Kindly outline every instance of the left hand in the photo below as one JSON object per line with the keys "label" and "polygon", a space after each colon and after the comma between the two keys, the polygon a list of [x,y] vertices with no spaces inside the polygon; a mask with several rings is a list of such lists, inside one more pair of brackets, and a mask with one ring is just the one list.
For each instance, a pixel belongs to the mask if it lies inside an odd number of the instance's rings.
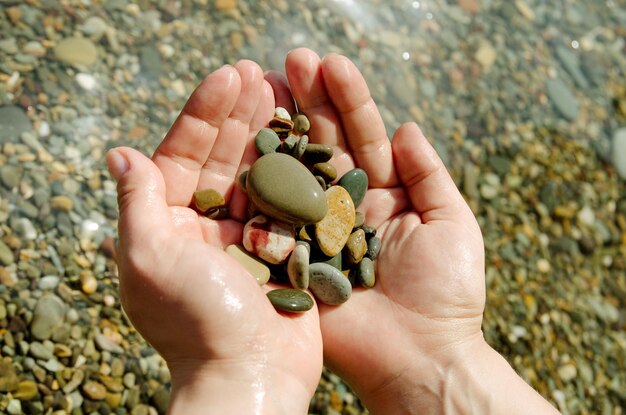
{"label": "left hand", "polygon": [[[217,413],[305,413],[319,381],[322,368],[322,345],[317,308],[298,316],[277,313],[265,296],[268,287],[259,287],[253,277],[223,250],[228,244],[241,243],[247,199],[236,185],[237,175],[249,167],[256,156],[253,140],[256,134],[273,116],[275,104],[273,91],[258,65],[249,61],[240,61],[234,67],[226,66],[210,74],[194,92],[151,160],[131,148],[117,148],[107,154],[109,169],[118,183],[120,243],[118,257],[121,303],[138,331],[165,357],[172,374],[173,388],[171,412],[190,414],[208,409]],[[231,213],[231,219],[216,222],[200,216],[189,207],[194,191],[212,187],[224,194]]]}

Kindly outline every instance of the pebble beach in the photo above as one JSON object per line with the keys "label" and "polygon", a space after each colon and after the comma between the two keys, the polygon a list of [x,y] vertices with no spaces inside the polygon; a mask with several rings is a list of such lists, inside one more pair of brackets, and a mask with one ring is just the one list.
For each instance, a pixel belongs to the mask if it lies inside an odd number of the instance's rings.
{"label": "pebble beach", "polygon": [[[416,120],[439,153],[477,218],[485,239],[487,302],[483,328],[487,341],[541,394],[565,414],[626,414],[626,3],[622,0],[563,0],[555,3],[536,0],[312,0],[307,2],[280,0],[0,0],[0,414],[165,414],[171,385],[166,363],[137,332],[120,308],[115,253],[118,213],[115,186],[103,158],[109,148],[126,145],[151,155],[196,85],[211,71],[243,58],[255,60],[265,69],[284,70],[285,53],[296,47],[309,47],[321,55],[334,51],[350,57],[363,73],[391,136],[400,123]],[[356,395],[335,374],[325,370],[308,413],[330,415],[368,414]]]}

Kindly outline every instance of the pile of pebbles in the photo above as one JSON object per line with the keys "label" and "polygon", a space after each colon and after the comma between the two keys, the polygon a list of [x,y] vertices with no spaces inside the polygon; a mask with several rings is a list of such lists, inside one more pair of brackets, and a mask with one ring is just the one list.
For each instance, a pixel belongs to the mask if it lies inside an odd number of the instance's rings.
{"label": "pile of pebbles", "polygon": [[[268,128],[261,129],[254,140],[259,157],[239,179],[239,185],[248,195],[250,204],[248,211],[250,217],[244,228],[242,245],[229,245],[225,251],[247,269],[261,286],[271,279],[281,283],[289,282],[293,288],[283,288],[270,291],[267,295],[274,307],[284,312],[302,312],[310,309],[314,302],[305,290],[309,289],[324,304],[339,305],[348,300],[355,285],[371,288],[375,285],[375,261],[382,244],[376,233],[376,229],[366,224],[364,215],[356,210],[362,201],[368,188],[368,177],[364,170],[357,168],[350,170],[337,180],[337,171],[330,162],[334,151],[329,145],[309,143],[307,134],[311,125],[305,114],[297,113],[292,116],[283,107],[277,107]],[[213,189],[204,189],[193,194],[196,209],[215,219],[222,217],[227,210],[223,196]]]}

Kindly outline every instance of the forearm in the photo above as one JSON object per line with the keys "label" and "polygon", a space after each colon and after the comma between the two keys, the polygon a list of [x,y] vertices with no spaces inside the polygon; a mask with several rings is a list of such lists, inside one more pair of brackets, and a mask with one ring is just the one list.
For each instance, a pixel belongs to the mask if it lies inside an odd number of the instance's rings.
{"label": "forearm", "polygon": [[222,365],[215,365],[205,368],[189,368],[172,370],[172,392],[168,415],[250,414],[254,415],[273,414],[306,414],[311,398],[296,380],[290,382],[266,367],[255,365],[240,367],[234,370],[230,367]]}
{"label": "forearm", "polygon": [[406,374],[376,393],[362,397],[371,413],[388,415],[401,414],[493,414],[524,415],[559,414],[557,410],[520,378],[506,360],[485,343],[483,341],[464,355],[446,362],[432,362],[418,369],[412,374]]}

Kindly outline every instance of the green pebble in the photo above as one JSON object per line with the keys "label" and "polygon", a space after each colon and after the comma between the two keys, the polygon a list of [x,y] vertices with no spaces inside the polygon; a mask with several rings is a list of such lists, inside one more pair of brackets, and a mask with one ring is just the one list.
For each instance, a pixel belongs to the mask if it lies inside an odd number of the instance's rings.
{"label": "green pebble", "polygon": [[337,171],[333,165],[327,162],[323,162],[321,163],[317,163],[313,165],[312,172],[314,175],[321,176],[326,182],[330,183],[334,181],[337,177]]}
{"label": "green pebble", "polygon": [[294,123],[294,127],[295,131],[301,134],[308,132],[311,126],[310,122],[308,118],[305,114],[299,113],[297,113],[292,116],[292,120]]}
{"label": "green pebble", "polygon": [[199,211],[204,213],[212,209],[222,207],[225,203],[224,197],[217,190],[213,189],[206,189],[194,192],[194,202],[196,207]]}
{"label": "green pebble", "polygon": [[250,168],[246,182],[246,188],[249,199],[255,205],[264,213],[273,218],[297,225],[317,223],[325,217],[328,210],[326,195],[315,178],[305,166],[290,156],[280,153],[272,153],[260,157]]}
{"label": "green pebble", "polygon": [[368,240],[367,245],[367,251],[365,255],[367,257],[371,259],[371,260],[375,260],[376,259],[381,248],[381,239],[375,236],[373,236]]}
{"label": "green pebble", "polygon": [[375,283],[375,271],[374,262],[370,258],[364,257],[358,265],[358,269],[357,276],[358,274],[358,279],[362,286],[366,288],[370,288],[374,287]]}
{"label": "green pebble", "polygon": [[330,146],[322,144],[317,144],[309,143],[306,147],[304,154],[302,158],[304,163],[310,164],[314,164],[322,162],[327,162],[332,158],[333,154],[333,148]]}
{"label": "green pebble", "polygon": [[345,188],[350,195],[354,203],[355,208],[359,206],[363,199],[368,188],[368,178],[367,174],[363,169],[355,168],[344,174],[340,179],[337,184]]}
{"label": "green pebble", "polygon": [[260,156],[267,154],[274,153],[282,143],[279,137],[276,132],[269,128],[262,128],[257,134],[255,140],[255,146]]}
{"label": "green pebble", "polygon": [[341,250],[337,255],[333,257],[329,257],[325,255],[320,251],[315,253],[315,257],[311,259],[311,262],[322,263],[328,264],[341,271],[342,267],[343,255]]}
{"label": "green pebble", "polygon": [[309,137],[306,135],[302,135],[304,136],[301,136],[298,142],[294,147],[292,153],[293,157],[299,160],[303,155],[304,154],[309,141]]}
{"label": "green pebble", "polygon": [[311,309],[314,303],[310,295],[303,291],[295,289],[277,289],[267,293],[267,297],[275,308],[282,311],[294,313],[300,313]]}

